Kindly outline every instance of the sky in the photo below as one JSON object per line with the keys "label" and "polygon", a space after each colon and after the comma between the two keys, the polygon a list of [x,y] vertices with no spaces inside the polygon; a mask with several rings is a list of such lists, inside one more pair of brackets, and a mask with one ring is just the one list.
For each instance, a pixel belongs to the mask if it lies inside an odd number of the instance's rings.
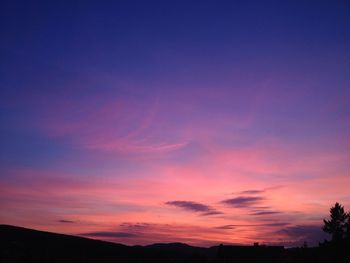
{"label": "sky", "polygon": [[255,242],[293,246],[307,243],[313,246],[329,237],[322,232],[322,219],[329,216],[329,208],[337,201],[350,210],[350,2],[346,0],[310,1],[205,1],[5,1],[0,6],[0,223],[117,242],[130,245],[166,242],[182,242],[198,246],[225,244],[251,244]]}

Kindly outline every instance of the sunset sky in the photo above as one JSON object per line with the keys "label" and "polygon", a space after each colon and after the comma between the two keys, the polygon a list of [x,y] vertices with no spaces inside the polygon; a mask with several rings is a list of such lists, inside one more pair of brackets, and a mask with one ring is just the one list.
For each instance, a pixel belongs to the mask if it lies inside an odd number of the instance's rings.
{"label": "sunset sky", "polygon": [[299,245],[306,241],[312,245],[327,237],[321,231],[322,219],[328,217],[330,207],[337,201],[350,210],[350,4],[348,0],[234,1],[5,1],[0,6],[0,223],[75,235],[133,245],[163,242],[181,242],[201,246],[223,244],[250,244],[257,242],[268,244]]}

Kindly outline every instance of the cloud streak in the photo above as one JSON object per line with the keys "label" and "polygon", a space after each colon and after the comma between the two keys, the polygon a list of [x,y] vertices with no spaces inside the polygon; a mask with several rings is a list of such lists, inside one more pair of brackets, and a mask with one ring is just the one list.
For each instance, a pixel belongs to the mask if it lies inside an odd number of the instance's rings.
{"label": "cloud streak", "polygon": [[247,208],[252,207],[259,204],[263,201],[265,200],[265,198],[258,196],[240,196],[233,198],[224,200],[222,201],[221,202],[232,207],[239,208]]}
{"label": "cloud streak", "polygon": [[244,190],[246,191],[241,191],[240,194],[243,195],[256,195],[261,194],[265,192],[265,190]]}
{"label": "cloud streak", "polygon": [[178,207],[188,211],[196,212],[200,212],[202,214],[200,215],[206,216],[222,214],[222,212],[218,211],[215,209],[207,205],[201,203],[190,201],[169,201],[164,204],[166,204],[172,206]]}
{"label": "cloud streak", "polygon": [[78,234],[82,236],[83,236],[99,238],[125,238],[136,237],[136,235],[132,233],[124,232],[103,231],[99,232],[91,232]]}
{"label": "cloud streak", "polygon": [[68,220],[62,219],[57,222],[69,224],[76,223],[75,221]]}
{"label": "cloud streak", "polygon": [[272,215],[279,214],[282,212],[278,211],[266,211],[262,210],[264,211],[256,211],[252,213],[250,213],[250,215],[257,216]]}

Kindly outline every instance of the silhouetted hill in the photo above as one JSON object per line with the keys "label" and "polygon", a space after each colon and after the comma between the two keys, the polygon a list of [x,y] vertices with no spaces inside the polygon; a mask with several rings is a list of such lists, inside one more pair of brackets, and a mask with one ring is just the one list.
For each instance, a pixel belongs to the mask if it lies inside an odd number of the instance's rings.
{"label": "silhouetted hill", "polygon": [[[0,262],[27,262],[25,263],[37,262],[109,262],[207,262],[207,256],[204,252],[208,250],[204,248],[197,248],[184,244],[177,243],[165,244],[157,244],[146,246],[130,246],[80,237],[34,230],[25,228],[7,225],[0,225]],[[201,261],[196,260],[201,258]]]}
{"label": "silhouetted hill", "polygon": [[187,250],[196,248],[198,247],[191,246],[187,244],[183,243],[178,243],[174,242],[176,243],[157,243],[149,245],[144,246],[146,247],[156,249],[164,249],[181,250]]}
{"label": "silhouetted hill", "polygon": [[157,244],[148,245],[144,247],[146,248],[153,251],[157,251],[158,254],[162,253],[163,254],[167,254],[176,253],[179,255],[190,256],[192,259],[193,257],[200,258],[204,258],[207,260],[212,261],[216,258],[218,247],[216,246],[208,248],[199,247],[191,246],[187,244],[181,243],[155,243]]}
{"label": "silhouetted hill", "polygon": [[0,243],[1,251],[0,256],[1,262],[115,262],[116,257],[122,260],[131,259],[137,259],[137,253],[134,253],[133,248],[124,245],[78,237],[41,231],[6,225],[0,225]]}
{"label": "silhouetted hill", "polygon": [[0,263],[44,263],[48,262],[52,263],[65,262],[71,263],[109,262],[138,263],[157,262],[168,263],[185,262],[201,263],[208,262],[218,263],[241,262],[299,262],[343,262],[342,258],[349,258],[350,254],[350,248],[349,243],[337,244],[325,244],[321,247],[309,248],[298,248],[286,249],[276,246],[232,246],[222,245],[209,248],[196,247],[181,243],[157,244],[145,246],[128,246],[120,244],[67,235],[34,230],[20,227],[5,225],[0,225]]}

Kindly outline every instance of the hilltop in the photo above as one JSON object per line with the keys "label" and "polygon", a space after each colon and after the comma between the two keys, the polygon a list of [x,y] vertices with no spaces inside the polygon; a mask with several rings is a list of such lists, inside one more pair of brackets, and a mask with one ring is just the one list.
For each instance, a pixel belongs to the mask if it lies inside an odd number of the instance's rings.
{"label": "hilltop", "polygon": [[26,228],[8,225],[0,225],[0,263],[32,263],[42,262],[59,263],[63,262],[67,263],[118,262],[138,263],[159,262],[166,263],[185,262],[208,262],[218,263],[237,262],[330,262],[340,262],[341,258],[349,256],[348,247],[338,247],[325,245],[320,247],[310,248],[297,248],[287,249],[277,246],[215,246],[208,248],[196,247],[181,243],[156,244],[144,246],[131,246],[81,237],[35,230]]}

